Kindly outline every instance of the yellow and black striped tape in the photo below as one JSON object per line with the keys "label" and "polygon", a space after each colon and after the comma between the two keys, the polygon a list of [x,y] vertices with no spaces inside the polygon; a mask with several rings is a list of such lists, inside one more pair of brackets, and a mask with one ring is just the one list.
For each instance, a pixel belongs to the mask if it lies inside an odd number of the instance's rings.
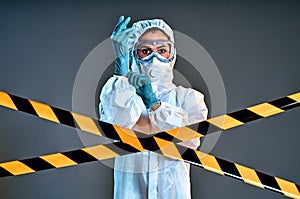
{"label": "yellow and black striped tape", "polygon": [[[147,150],[160,152],[164,155],[180,160],[184,160],[191,163],[199,165],[202,161],[198,159],[202,153],[195,151],[191,154],[191,149],[182,148],[181,146],[175,145],[171,141],[176,142],[185,141],[193,138],[200,137],[215,130],[226,130],[254,120],[274,115],[299,106],[300,98],[300,93],[296,93],[292,95],[251,107],[222,116],[219,116],[200,123],[199,133],[187,127],[176,128],[169,131],[159,133],[147,138],[140,137],[138,133],[128,129],[105,123],[83,115],[61,109],[6,93],[0,91],[0,105],[13,109],[31,114],[47,120],[67,125],[88,132],[101,136],[105,136],[122,142],[112,145],[118,147],[128,144],[132,147],[130,152],[137,152]],[[40,167],[50,168],[49,164],[57,168],[64,166],[69,166],[84,162],[80,156],[74,152],[56,154],[55,156],[42,156],[34,160],[15,161],[1,164],[2,171],[0,172],[0,176],[10,175],[9,174],[15,175],[33,172],[36,171],[23,162],[30,162],[34,165],[44,165]],[[260,172],[256,172],[256,175],[265,177],[260,177],[264,188],[279,192],[289,196],[290,194],[298,196],[299,192],[299,186],[295,184],[273,177],[275,180],[279,179],[281,186],[278,186],[274,183],[269,184],[271,177]],[[223,166],[223,170],[215,170],[217,168],[206,166],[202,167],[210,170],[214,170],[218,173],[240,179],[244,179],[242,174],[233,170],[234,167]],[[286,187],[279,189],[284,184],[288,187],[297,187],[297,192],[295,190],[288,192]],[[77,161],[72,160],[70,157],[73,153],[73,158],[77,158]],[[50,164],[46,163],[42,164],[42,160],[46,161]],[[249,179],[244,182],[253,182]],[[256,178],[254,174],[249,177]],[[220,163],[220,158],[215,159]],[[208,127],[212,125],[212,131]],[[219,166],[224,163],[222,160]],[[104,149],[104,155],[107,155]],[[67,155],[68,159],[63,157]],[[226,169],[230,168],[228,173]],[[132,150],[133,146],[136,151]],[[237,164],[232,163],[237,167]],[[206,154],[207,157],[211,156]],[[240,169],[245,167],[239,167]]]}
{"label": "yellow and black striped tape", "polygon": [[215,117],[199,123],[197,132],[188,127],[183,127],[176,129],[159,133],[155,136],[173,136],[173,138],[181,141],[185,141],[189,140],[193,138],[198,138],[214,132],[222,131],[226,130],[245,124],[249,122],[268,117],[281,113],[294,108],[300,107],[300,92],[298,92],[278,99],[256,105],[240,110],[230,113]]}
{"label": "yellow and black striped tape", "polygon": [[14,176],[36,172],[50,169],[67,167],[98,160],[103,160],[116,157],[127,154],[139,151],[129,145],[119,142],[117,143],[115,143],[90,147],[59,153],[44,155],[32,158],[12,161],[0,163],[0,177]]}
{"label": "yellow and black striped tape", "polygon": [[[159,138],[155,138],[160,148],[157,152],[168,157],[178,160],[187,162],[194,165],[205,169],[209,171],[234,178],[255,186],[277,192],[291,198],[300,198],[300,186],[297,184],[284,179],[269,175],[245,166],[222,159],[193,149],[189,149],[164,140]],[[1,163],[0,164],[0,177],[16,176],[50,169],[68,167],[78,165],[84,163],[118,157],[119,156],[143,151],[121,142],[94,146],[65,152],[39,156],[32,158]]]}
{"label": "yellow and black striped tape", "polygon": [[[62,124],[88,132],[100,136],[105,136],[112,139],[137,146],[141,146],[141,144],[145,139],[141,138],[143,134],[127,129],[119,127],[115,125],[105,123],[93,118],[73,112],[61,109],[45,104],[0,91],[0,105],[9,108],[27,113],[50,121]],[[278,114],[300,106],[300,92],[271,101],[260,104],[237,111],[209,119],[198,124],[198,130],[196,131],[188,127],[181,127],[155,134],[155,136],[164,139],[178,143],[207,135],[207,134],[236,127],[252,121]]]}

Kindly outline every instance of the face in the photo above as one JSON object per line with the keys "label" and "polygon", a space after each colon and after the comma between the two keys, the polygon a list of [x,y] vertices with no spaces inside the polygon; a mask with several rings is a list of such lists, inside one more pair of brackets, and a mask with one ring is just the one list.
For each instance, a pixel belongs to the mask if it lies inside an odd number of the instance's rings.
{"label": "face", "polygon": [[151,31],[144,34],[139,38],[139,43],[140,43],[137,47],[137,52],[138,56],[142,59],[146,57],[152,53],[152,52],[156,52],[162,56],[166,58],[169,58],[170,56],[170,48],[171,50],[170,44],[168,40],[168,37],[161,31],[157,30],[155,31]]}

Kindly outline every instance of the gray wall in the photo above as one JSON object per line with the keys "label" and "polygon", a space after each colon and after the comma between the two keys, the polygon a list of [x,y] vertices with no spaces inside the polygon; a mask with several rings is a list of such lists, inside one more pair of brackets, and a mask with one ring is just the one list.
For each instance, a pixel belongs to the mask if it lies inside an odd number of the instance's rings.
{"label": "gray wall", "polygon": [[[299,12],[300,4],[296,1],[215,1],[203,2],[199,1],[190,2],[185,1],[117,1],[104,2],[96,1],[53,1],[14,1],[0,2],[0,90],[70,110],[72,109],[72,91],[75,77],[80,65],[89,52],[102,41],[108,38],[120,14],[130,15],[135,20],[157,17],[165,19],[174,29],[188,35],[200,43],[212,57],[221,73],[225,85],[228,103],[227,108],[228,112],[273,99],[299,91],[300,81],[299,77],[300,71],[299,63],[300,41]],[[222,135],[211,153],[225,159],[239,163],[276,176],[300,183],[299,138],[299,125],[300,111],[296,109],[285,113],[226,131]],[[112,169],[98,162],[72,167],[52,170],[21,176],[0,178],[0,199],[9,199],[26,198],[31,199],[59,199],[64,198],[81,199],[112,198]],[[25,114],[0,107],[0,162],[31,157],[83,147],[76,131],[68,127],[55,124]],[[192,166],[192,194],[194,199],[237,198],[249,199],[258,198],[284,198],[283,196],[270,191],[257,188],[239,181],[212,173]],[[185,64],[180,59],[178,63]]]}

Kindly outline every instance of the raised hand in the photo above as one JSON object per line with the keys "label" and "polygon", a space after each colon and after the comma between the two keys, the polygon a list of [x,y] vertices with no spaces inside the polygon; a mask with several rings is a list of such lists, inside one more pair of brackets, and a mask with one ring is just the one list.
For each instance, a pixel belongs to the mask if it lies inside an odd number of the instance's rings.
{"label": "raised hand", "polygon": [[130,17],[124,18],[124,16],[120,16],[120,17],[116,26],[115,27],[113,32],[110,38],[111,38],[112,43],[116,60],[115,61],[115,67],[114,74],[119,75],[126,76],[129,71],[129,45],[128,47],[129,38],[131,34],[134,29],[132,27],[130,28],[126,28],[129,23],[131,19]]}

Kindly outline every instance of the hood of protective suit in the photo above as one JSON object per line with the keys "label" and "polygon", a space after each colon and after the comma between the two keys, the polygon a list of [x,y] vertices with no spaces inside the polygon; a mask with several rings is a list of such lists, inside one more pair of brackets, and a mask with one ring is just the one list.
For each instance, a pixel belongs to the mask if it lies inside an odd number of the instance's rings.
{"label": "hood of protective suit", "polygon": [[[133,24],[134,30],[132,37],[129,44],[129,49],[131,53],[132,61],[131,67],[132,71],[140,73],[142,73],[141,67],[135,58],[133,53],[135,44],[137,43],[144,32],[151,28],[155,27],[160,29],[161,30],[169,37],[170,41],[174,43],[174,36],[173,31],[168,24],[167,24],[161,19],[153,19],[149,20],[145,20],[139,21]],[[175,86],[172,82],[172,81],[174,77],[173,73],[173,69],[176,59],[176,49],[175,52],[174,57],[170,63],[170,66],[166,73],[156,81],[152,83],[153,90],[156,92],[162,92],[165,90],[169,90],[175,87]]]}

